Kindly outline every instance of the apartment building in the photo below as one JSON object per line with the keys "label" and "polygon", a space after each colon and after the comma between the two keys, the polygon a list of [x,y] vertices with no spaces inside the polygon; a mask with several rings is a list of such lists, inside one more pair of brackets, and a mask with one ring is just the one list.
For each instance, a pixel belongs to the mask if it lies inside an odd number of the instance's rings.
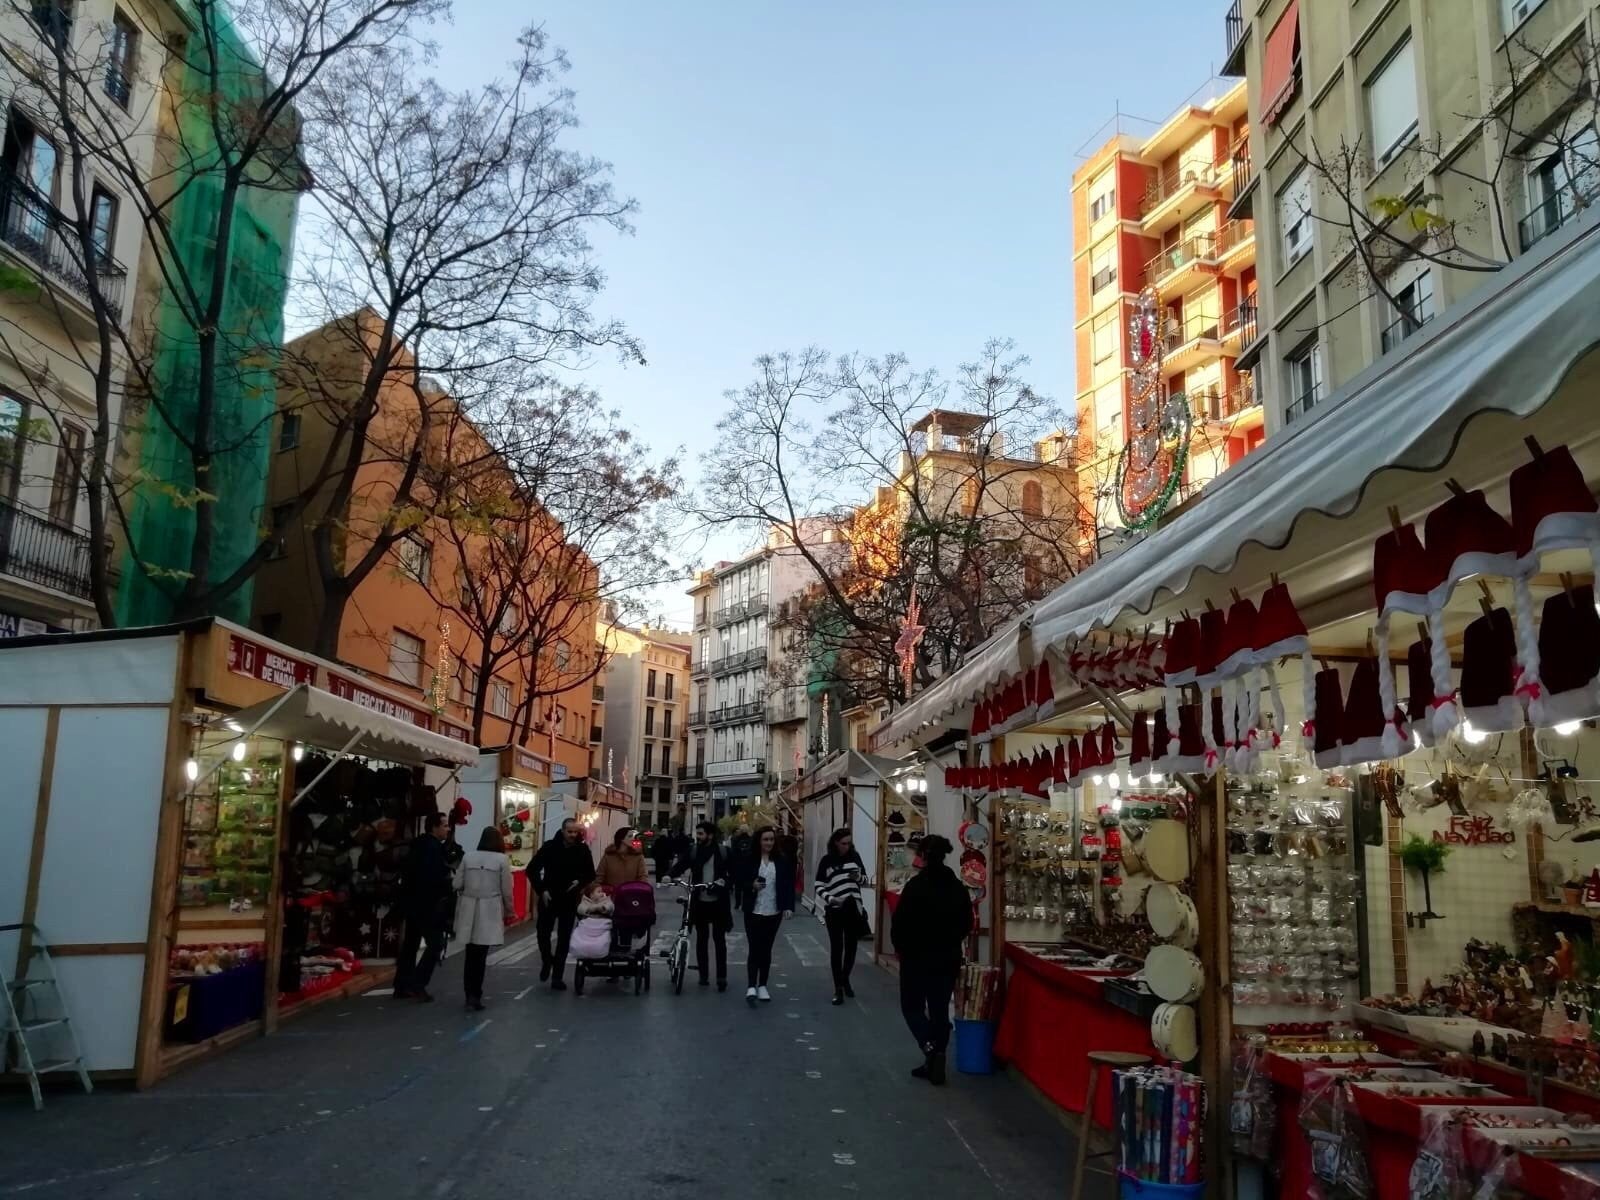
{"label": "apartment building", "polygon": [[591,728],[591,738],[598,751],[590,774],[618,787],[625,782],[634,799],[635,822],[643,829],[669,829],[673,815],[677,782],[688,759],[691,635],[646,626],[634,630],[602,617],[596,628],[596,637],[608,656],[603,681],[596,689],[603,706],[603,717]]}
{"label": "apartment building", "polygon": [[[596,667],[597,578],[591,573],[552,599],[539,591],[540,582],[518,580],[486,565],[487,542],[508,533],[526,543],[551,542],[554,557],[567,565],[575,553],[561,543],[560,525],[534,507],[534,518],[511,529],[471,516],[452,528],[442,514],[418,521],[357,586],[343,607],[330,649],[326,644],[327,591],[316,561],[314,521],[335,484],[331,480],[302,523],[273,518],[274,554],[258,574],[252,625],[272,638],[322,654],[415,697],[415,707],[398,715],[486,748],[518,747],[519,778],[536,787],[590,779],[590,728]],[[457,498],[439,512],[474,510],[477,494],[493,494],[496,521],[513,520],[503,499],[516,493],[510,478],[443,391],[416,392],[404,378],[386,380],[346,507],[335,515],[334,555],[342,572],[366,553],[394,502],[396,484],[425,404],[437,448],[428,469],[436,478],[456,477]],[[276,433],[268,496],[275,515],[325,457],[336,429],[321,405],[305,404],[293,387]],[[365,317],[358,313],[307,334],[289,344],[296,363],[315,364],[319,380],[346,379],[366,366],[350,339]],[[511,593],[511,605],[493,627],[465,618],[469,594]],[[535,630],[518,607],[538,605],[553,623]],[[295,414],[297,437],[283,439],[281,421]]]}
{"label": "apartment building", "polygon": [[[98,417],[94,375],[100,359],[91,287],[104,299],[114,323],[125,327],[140,300],[131,270],[141,260],[144,226],[134,203],[91,162],[75,163],[56,120],[56,101],[9,65],[0,65],[0,86],[5,94],[5,135],[0,157],[0,265],[19,279],[0,290],[0,637],[91,627],[96,622],[90,584],[91,545],[84,479]],[[76,85],[123,139],[135,173],[147,178],[155,159],[158,128],[164,118],[163,75],[168,59],[157,32],[181,28],[179,7],[164,0],[77,0],[75,4],[42,3],[0,9],[0,37],[17,50],[39,49],[39,63],[51,62],[44,39],[67,41],[70,61],[104,58],[94,74]],[[114,346],[108,417],[114,431],[119,422],[128,362]],[[93,252],[86,257],[77,231],[80,215],[89,219]],[[95,183],[80,197],[72,182],[84,170]]]}
{"label": "apartment building", "polygon": [[[1190,412],[1190,432],[1168,501],[1189,497],[1259,444],[1263,436],[1261,394],[1250,373],[1239,366],[1240,352],[1257,338],[1255,226],[1233,204],[1249,173],[1246,85],[1236,81],[1212,80],[1159,126],[1118,117],[1073,174],[1072,195],[1076,407],[1080,427],[1076,461],[1095,484],[1085,494],[1115,493],[1123,451],[1142,421],[1153,420],[1168,400],[1184,403]],[[1142,306],[1154,320],[1153,365],[1137,373],[1133,331]],[[1134,519],[1132,494],[1094,514],[1101,529]]]}
{"label": "apartment building", "polygon": [[1594,116],[1600,9],[1593,0],[1458,0],[1444,20],[1437,2],[1406,0],[1385,4],[1242,3],[1237,0],[1223,15],[1225,71],[1248,81],[1249,158],[1260,170],[1236,195],[1234,212],[1256,220],[1260,245],[1259,338],[1235,363],[1264,381],[1268,432],[1313,420],[1322,404],[1379,358],[1409,350],[1437,314],[1495,280],[1498,266],[1534,250],[1600,200],[1600,140]]}

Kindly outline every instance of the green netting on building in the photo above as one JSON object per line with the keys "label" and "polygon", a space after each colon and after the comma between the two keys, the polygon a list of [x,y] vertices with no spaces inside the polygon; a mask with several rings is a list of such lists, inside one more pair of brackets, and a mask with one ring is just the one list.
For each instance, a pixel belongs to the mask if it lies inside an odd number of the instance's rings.
{"label": "green netting on building", "polygon": [[[253,552],[260,539],[273,427],[276,352],[281,346],[298,194],[282,187],[240,188],[229,245],[219,256],[215,239],[222,186],[215,136],[203,106],[195,102],[213,89],[202,34],[189,36],[190,63],[174,66],[176,120],[184,165],[169,213],[183,267],[200,288],[208,286],[220,264],[228,271],[222,321],[212,444],[218,451],[205,492],[215,494],[215,536],[209,579],[221,581]],[[194,428],[199,349],[193,327],[171,292],[147,269],[145,282],[162,288],[152,321],[152,378],[163,400],[144,409],[137,429],[140,478],[130,504],[131,546],[121,572],[116,616],[121,625],[157,624],[173,618],[173,601],[189,568],[195,517],[196,477],[189,450],[173,432]],[[262,86],[259,66],[220,8],[208,4],[195,7],[194,18],[211,22],[222,63],[214,90],[246,112]],[[249,619],[252,588],[247,584],[213,607],[214,614],[240,621]],[[132,557],[134,553],[166,575],[153,581]]]}

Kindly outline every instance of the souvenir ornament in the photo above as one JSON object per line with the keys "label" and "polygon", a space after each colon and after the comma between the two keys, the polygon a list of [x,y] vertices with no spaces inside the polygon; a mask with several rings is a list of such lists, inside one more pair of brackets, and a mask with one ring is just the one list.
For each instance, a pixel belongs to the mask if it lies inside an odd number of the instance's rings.
{"label": "souvenir ornament", "polygon": [[1199,1052],[1195,1011],[1188,1004],[1164,1003],[1158,1006],[1152,1018],[1151,1033],[1153,1044],[1162,1057],[1171,1061],[1190,1062]]}
{"label": "souvenir ornament", "polygon": [[1135,302],[1128,330],[1132,364],[1129,435],[1117,461],[1115,492],[1119,513],[1127,527],[1140,530],[1153,525],[1167,508],[1181,480],[1192,428],[1192,415],[1184,395],[1168,396],[1161,367],[1167,320],[1155,287],[1144,287]]}
{"label": "souvenir ornament", "polygon": [[1201,962],[1190,950],[1176,945],[1163,944],[1152,947],[1145,959],[1144,976],[1152,992],[1162,999],[1174,1003],[1187,1003],[1198,998],[1204,987],[1204,974]]}

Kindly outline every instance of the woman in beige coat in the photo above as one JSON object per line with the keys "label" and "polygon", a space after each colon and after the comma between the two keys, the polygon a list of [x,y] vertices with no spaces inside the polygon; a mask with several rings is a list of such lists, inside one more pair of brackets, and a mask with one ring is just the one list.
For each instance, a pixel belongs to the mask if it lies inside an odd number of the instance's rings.
{"label": "woman in beige coat", "polygon": [[505,853],[503,840],[497,828],[489,825],[481,834],[477,850],[466,853],[454,871],[454,886],[459,895],[455,919],[455,937],[465,945],[464,976],[467,1008],[477,1011],[484,1010],[483,989],[489,948],[504,944],[504,927],[514,916],[512,868]]}

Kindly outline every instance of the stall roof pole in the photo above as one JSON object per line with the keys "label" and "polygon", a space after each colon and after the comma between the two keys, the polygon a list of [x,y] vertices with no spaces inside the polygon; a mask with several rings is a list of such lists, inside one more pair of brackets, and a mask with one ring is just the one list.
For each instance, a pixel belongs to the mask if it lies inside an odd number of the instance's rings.
{"label": "stall roof pole", "polygon": [[[295,688],[287,691],[274,702],[251,728],[243,731],[222,745],[230,746],[248,739],[272,717],[275,713],[299,688]],[[225,753],[190,785],[191,789],[206,780],[224,765],[229,756]]]}
{"label": "stall roof pole", "polygon": [[340,762],[348,756],[350,750],[363,735],[365,731],[357,731],[345,744],[319,773],[303,788],[298,791],[292,799],[289,806],[291,810]]}
{"label": "stall roof pole", "polygon": [[[1096,683],[1085,683],[1085,690],[1107,708],[1127,728],[1131,730],[1133,723],[1133,716],[1120,699]],[[1173,776],[1192,797],[1201,798],[1205,794],[1199,782],[1190,773],[1180,772]]]}

